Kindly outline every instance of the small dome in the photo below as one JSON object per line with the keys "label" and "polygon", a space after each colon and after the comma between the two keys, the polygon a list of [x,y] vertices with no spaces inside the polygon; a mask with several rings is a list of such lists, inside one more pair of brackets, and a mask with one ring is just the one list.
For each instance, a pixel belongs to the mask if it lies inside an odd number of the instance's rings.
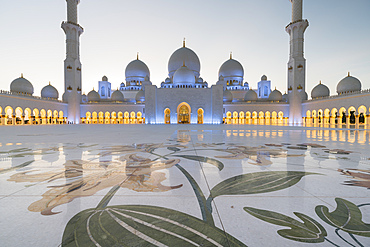
{"label": "small dome", "polygon": [[308,96],[307,92],[306,92],[302,90],[302,91],[299,92],[300,95],[302,100],[308,100]]}
{"label": "small dome", "polygon": [[63,103],[64,102],[68,102],[68,98],[66,93],[67,92],[63,93],[62,98]]}
{"label": "small dome", "polygon": [[111,96],[111,100],[113,101],[117,101],[122,102],[124,101],[124,96],[121,91],[117,90],[118,91],[114,91]]}
{"label": "small dome", "polygon": [[99,102],[100,100],[100,96],[94,89],[88,93],[87,98],[89,102]]}
{"label": "small dome", "polygon": [[311,96],[314,100],[314,98],[326,97],[330,95],[330,91],[328,87],[320,82],[320,83],[313,88],[311,92]]}
{"label": "small dome", "polygon": [[182,67],[178,69],[175,73],[173,77],[173,83],[176,84],[195,84],[195,81],[196,79],[193,72],[186,66],[182,66]]}
{"label": "small dome", "polygon": [[166,84],[171,83],[171,79],[167,77],[165,80],[165,83],[168,83]]}
{"label": "small dome", "polygon": [[145,92],[142,90],[140,90],[136,95],[135,100],[136,98],[136,102],[144,103],[145,101]]}
{"label": "small dome", "polygon": [[44,98],[50,98],[57,99],[59,98],[59,94],[56,88],[49,84],[50,85],[45,86],[41,91],[41,97]]}
{"label": "small dome", "polygon": [[256,92],[253,90],[251,89],[247,91],[244,97],[244,100],[247,101],[257,101],[258,97]]}
{"label": "small dome", "polygon": [[28,79],[23,78],[23,74],[21,77],[16,79],[11,82],[10,87],[10,91],[12,92],[25,94],[32,95],[34,91],[33,85],[27,80]]}
{"label": "small dome", "polygon": [[233,101],[233,97],[232,93],[228,90],[225,90],[223,93],[223,102],[231,102]]}
{"label": "small dome", "polygon": [[125,83],[123,81],[120,85],[120,87],[125,87]]}
{"label": "small dome", "polygon": [[285,91],[284,95],[282,95],[282,98],[284,102],[288,102],[288,95]]}
{"label": "small dome", "polygon": [[249,83],[247,82],[245,82],[244,85],[244,87],[249,87]]}
{"label": "small dome", "polygon": [[276,89],[270,93],[269,98],[270,101],[282,101],[283,97],[282,98],[282,93],[278,90]]}
{"label": "small dome", "polygon": [[203,78],[199,77],[197,81],[197,83],[203,83],[204,82]]}
{"label": "small dome", "polygon": [[82,94],[81,97],[81,101],[82,103],[86,103],[87,101],[87,96],[84,94]]}
{"label": "small dome", "polygon": [[192,71],[195,77],[199,77],[200,73],[200,61],[198,57],[195,52],[188,48],[184,46],[176,50],[171,56],[168,63],[168,70],[170,79],[174,75],[177,70],[183,66],[184,62],[188,68],[188,69]]}
{"label": "small dome", "polygon": [[340,94],[352,92],[361,91],[361,82],[356,78],[349,75],[351,74],[348,74],[348,76],[341,80],[337,85],[337,93]]}
{"label": "small dome", "polygon": [[102,81],[108,81],[108,80],[107,76],[103,76],[102,79]]}
{"label": "small dome", "polygon": [[264,75],[261,77],[261,81],[267,81],[267,77],[268,76]]}
{"label": "small dome", "polygon": [[130,62],[127,66],[125,71],[126,81],[135,80],[135,79],[140,80],[144,80],[147,75],[150,79],[150,73],[149,69],[145,63],[140,60],[137,59]]}
{"label": "small dome", "polygon": [[242,66],[238,61],[233,59],[230,59],[225,62],[222,65],[219,70],[219,77],[222,76],[225,78],[230,77],[238,77],[241,79],[243,78],[244,74],[244,70]]}

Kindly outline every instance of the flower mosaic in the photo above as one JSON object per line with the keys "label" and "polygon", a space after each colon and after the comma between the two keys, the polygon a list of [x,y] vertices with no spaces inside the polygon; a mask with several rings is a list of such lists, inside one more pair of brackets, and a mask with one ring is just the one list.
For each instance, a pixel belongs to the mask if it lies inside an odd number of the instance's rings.
{"label": "flower mosaic", "polygon": [[[109,190],[95,207],[84,209],[69,219],[62,235],[61,246],[248,246],[248,241],[242,241],[217,223],[218,210],[216,206],[222,202],[222,198],[242,197],[247,198],[252,195],[262,196],[291,190],[305,182],[325,179],[324,169],[316,172],[300,170],[274,169],[278,161],[290,159],[303,161],[307,156],[320,161],[350,159],[355,152],[338,148],[330,148],[325,145],[307,142],[299,143],[281,143],[249,144],[234,142],[204,142],[192,140],[192,132],[182,131],[174,138],[170,138],[164,143],[135,143],[126,145],[68,144],[57,145],[46,148],[33,148],[0,149],[0,155],[13,159],[22,159],[23,163],[10,167],[0,167],[0,174],[6,174],[8,183],[23,184],[28,187],[39,184],[45,185],[46,189],[41,196],[28,205],[28,211],[51,217],[64,212],[57,207],[68,204],[76,199],[90,197],[105,189]],[[369,205],[369,200],[359,204],[339,196],[335,200],[337,207],[333,210],[325,204],[318,204],[311,208],[312,213],[295,211],[290,215],[263,207],[253,207],[248,205],[248,200],[243,200],[243,205],[232,205],[229,210],[242,209],[241,213],[250,216],[249,220],[239,227],[247,230],[249,224],[269,224],[278,226],[277,236],[287,240],[293,247],[295,242],[310,244],[325,243],[332,246],[354,246],[351,241],[363,247],[370,241],[370,226],[363,217]],[[183,212],[180,204],[177,208],[152,205],[149,200],[146,204],[132,204],[124,201],[117,205],[118,199],[111,203],[120,189],[124,195],[127,189],[135,193],[157,195],[163,193],[180,191],[190,187],[197,204],[191,206],[200,212],[200,218]],[[203,168],[205,164],[219,174],[223,174],[231,163],[255,169],[248,172],[243,171],[238,174],[231,174],[225,177],[221,176],[206,188],[200,184],[199,178],[193,174],[191,166]],[[67,150],[80,150],[81,159],[66,159],[62,166],[58,166],[53,169],[43,170],[36,165],[40,160],[38,156],[58,154]],[[365,169],[338,169],[339,178],[343,175],[351,179],[335,186],[348,186],[370,188],[370,171]],[[175,169],[185,178],[180,183],[170,179],[169,172]],[[262,235],[274,234],[266,230]],[[331,239],[334,233],[338,238]]]}

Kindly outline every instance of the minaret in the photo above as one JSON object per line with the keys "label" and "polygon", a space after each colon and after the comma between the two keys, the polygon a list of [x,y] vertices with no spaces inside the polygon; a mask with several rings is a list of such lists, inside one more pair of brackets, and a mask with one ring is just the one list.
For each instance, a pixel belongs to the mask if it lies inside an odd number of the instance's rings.
{"label": "minaret", "polygon": [[306,29],[309,25],[308,21],[302,19],[302,15],[303,9],[302,10],[303,0],[290,0],[292,4],[292,22],[286,27],[286,31],[290,36],[290,52],[288,66],[288,93],[290,109],[289,112],[289,122],[292,124],[298,124],[302,123],[302,99],[301,95],[304,95],[305,91],[305,81],[306,61],[304,57],[304,33]]}
{"label": "minaret", "polygon": [[62,23],[61,27],[64,31],[66,35],[66,58],[64,62],[65,84],[65,98],[68,103],[68,121],[78,124],[80,123],[80,114],[81,92],[82,88],[81,81],[81,65],[79,53],[79,37],[83,32],[83,28],[78,24],[77,17],[77,6],[81,0],[67,0],[67,21]]}

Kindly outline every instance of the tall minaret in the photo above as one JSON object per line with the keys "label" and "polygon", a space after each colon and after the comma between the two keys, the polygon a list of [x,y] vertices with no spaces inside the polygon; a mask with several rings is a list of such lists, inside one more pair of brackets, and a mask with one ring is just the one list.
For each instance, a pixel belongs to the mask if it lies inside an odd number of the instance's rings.
{"label": "tall minaret", "polygon": [[289,122],[293,124],[298,124],[302,123],[302,96],[305,92],[305,79],[306,61],[304,57],[304,33],[306,29],[309,25],[308,21],[302,19],[302,11],[303,0],[290,0],[292,4],[292,22],[286,27],[286,31],[290,36],[290,52],[288,66],[288,91],[289,103],[290,107],[289,114]]}
{"label": "tall minaret", "polygon": [[83,32],[83,28],[78,24],[77,17],[77,6],[81,0],[67,0],[67,21],[62,23],[61,27],[64,31],[66,35],[66,58],[64,62],[65,80],[65,98],[68,103],[68,121],[78,124],[80,123],[80,113],[81,93],[82,89],[81,80],[81,65],[79,51],[79,37]]}

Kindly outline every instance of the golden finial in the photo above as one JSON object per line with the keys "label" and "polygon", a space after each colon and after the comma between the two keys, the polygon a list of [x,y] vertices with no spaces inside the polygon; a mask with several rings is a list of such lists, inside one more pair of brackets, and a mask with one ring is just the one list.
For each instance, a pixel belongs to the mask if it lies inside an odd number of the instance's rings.
{"label": "golden finial", "polygon": [[118,86],[117,88],[117,92],[119,90]]}
{"label": "golden finial", "polygon": [[319,83],[320,84],[322,84],[321,79]]}
{"label": "golden finial", "polygon": [[350,72],[348,72],[348,77],[350,77]]}
{"label": "golden finial", "polygon": [[93,86],[93,91],[95,91],[94,88]]}
{"label": "golden finial", "polygon": [[51,82],[49,80],[49,85],[51,85]]}
{"label": "golden finial", "polygon": [[230,52],[230,59],[232,59],[232,52]]}
{"label": "golden finial", "polygon": [[183,47],[186,47],[186,38],[184,38],[183,41]]}
{"label": "golden finial", "polygon": [[23,76],[23,73],[21,73],[21,78],[25,78]]}
{"label": "golden finial", "polygon": [[276,91],[276,87],[275,85],[275,89]]}
{"label": "golden finial", "polygon": [[139,60],[139,52],[137,52],[137,60]]}
{"label": "golden finial", "polygon": [[186,67],[185,62],[185,60],[183,60],[183,67]]}

